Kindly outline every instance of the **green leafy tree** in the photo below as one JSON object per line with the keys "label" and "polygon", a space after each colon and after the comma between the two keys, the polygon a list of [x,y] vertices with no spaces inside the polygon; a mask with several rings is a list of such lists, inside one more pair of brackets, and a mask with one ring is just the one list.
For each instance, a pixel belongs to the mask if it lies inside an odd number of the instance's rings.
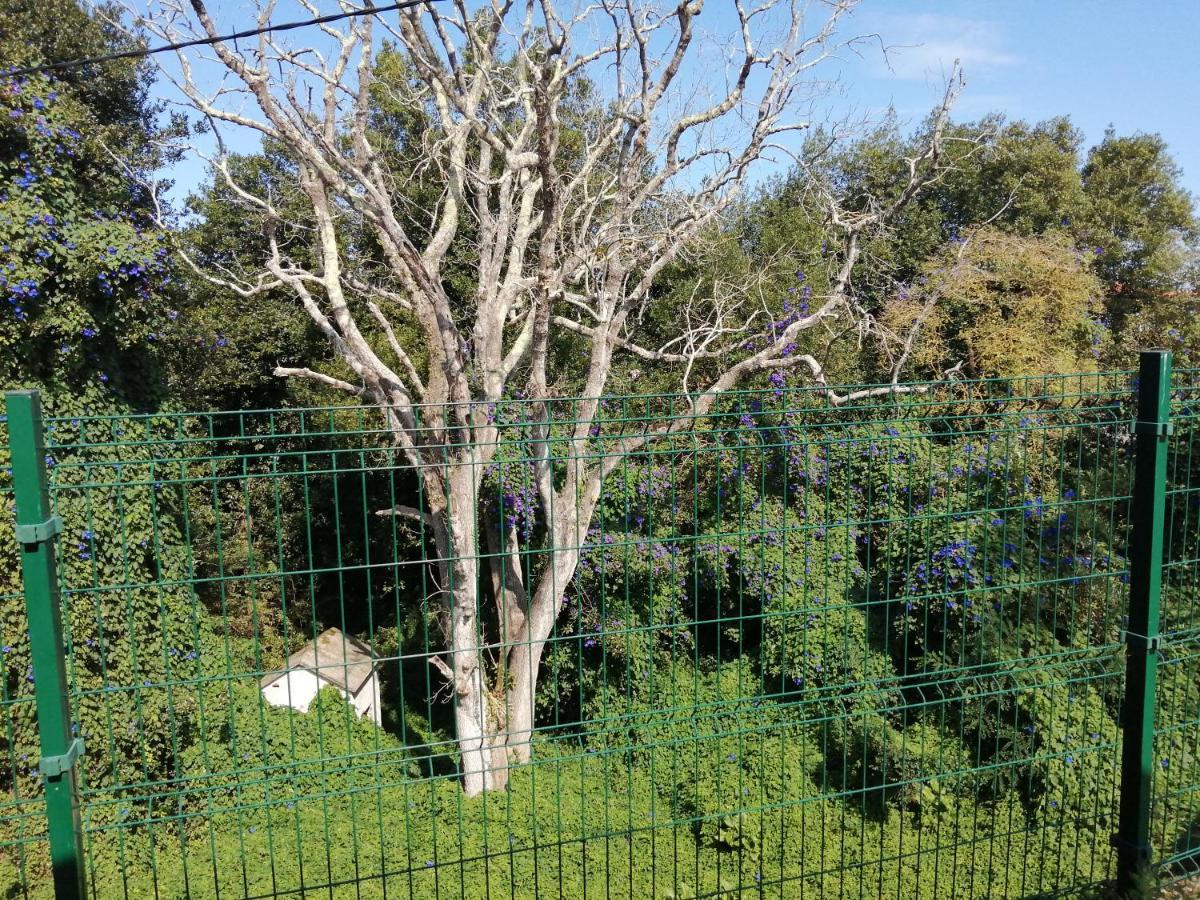
{"label": "green leafy tree", "polygon": [[[1197,226],[1191,198],[1180,184],[1180,171],[1158,135],[1118,136],[1110,130],[1102,142],[1084,154],[1083,136],[1065,116],[1030,124],[997,114],[946,128],[946,165],[941,176],[864,246],[863,262],[855,276],[857,300],[876,315],[895,304],[897,282],[915,295],[932,267],[943,266],[963,237],[976,225],[986,222],[997,232],[1027,239],[1046,239],[1077,249],[1101,281],[1093,295],[1104,303],[1100,310],[1089,300],[1087,313],[1104,317],[1110,330],[1123,332],[1129,313],[1155,306],[1137,326],[1138,335],[1158,334],[1157,341],[1166,341],[1176,321],[1159,330],[1155,324],[1180,317],[1168,309],[1194,284]],[[830,138],[819,133],[809,141],[807,155],[817,161],[768,186],[748,207],[740,235],[746,257],[761,267],[775,267],[779,279],[767,290],[782,298],[789,268],[806,272],[810,287],[817,287],[831,241],[828,219],[814,199],[814,178],[846,192],[848,208],[866,211],[896,196],[903,187],[896,174],[926,139],[927,124],[906,136],[894,119],[834,153],[824,153]],[[857,354],[857,365],[844,363],[854,353],[837,354],[840,377],[877,377],[891,374],[888,353],[876,358],[871,353]],[[1036,322],[1031,334],[1043,334]]]}
{"label": "green leafy tree", "polygon": [[[181,230],[190,252],[184,257],[188,264],[179,267],[179,277],[185,286],[177,302],[178,320],[166,337],[165,369],[171,398],[186,409],[258,409],[313,403],[313,391],[302,385],[284,383],[271,373],[277,365],[327,356],[315,327],[295,317],[293,301],[284,290],[262,291],[251,304],[229,287],[245,269],[247,260],[266,253],[270,234],[295,256],[309,257],[310,235],[307,229],[278,226],[260,210],[241,202],[223,181],[215,181],[187,199],[191,221]],[[275,146],[268,144],[261,153],[231,157],[226,163],[236,178],[262,187],[281,211],[295,208],[297,198],[289,186],[294,177]],[[201,271],[223,273],[223,278],[203,278]]]}
{"label": "green leafy tree", "polygon": [[1120,318],[1166,292],[1178,288],[1188,260],[1194,257],[1200,232],[1191,196],[1180,186],[1181,170],[1168,153],[1165,141],[1156,134],[1117,135],[1110,127],[1100,144],[1090,150],[1081,174],[1088,207],[1076,233],[1095,256],[1096,269],[1111,290],[1113,313]]}
{"label": "green leafy tree", "polygon": [[[0,386],[40,389],[48,415],[60,417],[48,430],[46,463],[53,472],[55,510],[65,522],[59,553],[67,606],[76,733],[107,752],[86,756],[84,766],[93,787],[156,779],[171,773],[174,744],[192,715],[185,696],[168,703],[163,691],[136,687],[161,683],[174,665],[194,666],[197,622],[183,584],[188,570],[176,513],[178,496],[157,482],[163,475],[134,445],[120,446],[120,438],[173,435],[171,427],[144,423],[144,433],[128,434],[107,416],[156,409],[164,399],[156,346],[171,327],[171,273],[164,238],[150,222],[140,176],[157,163],[148,132],[154,111],[146,99],[146,73],[132,61],[117,61],[57,75],[0,77]],[[131,45],[71,0],[8,3],[0,12],[0,57],[17,66],[97,54]],[[9,485],[0,483],[0,683],[5,701],[31,698],[38,673],[31,668]],[[9,765],[0,773],[0,786],[18,799],[35,793],[37,738],[31,703],[5,707]],[[104,443],[104,471],[84,466],[92,442]]]}
{"label": "green leafy tree", "polygon": [[1094,370],[1108,335],[1101,322],[1103,288],[1085,255],[1073,248],[1070,237],[1061,232],[1023,238],[991,226],[958,238],[929,261],[913,289],[899,291],[882,316],[887,328],[911,338],[905,349],[922,369],[936,373],[955,363],[972,376],[1001,377]]}
{"label": "green leafy tree", "polygon": [[990,221],[1003,231],[1023,236],[1039,235],[1048,231],[1066,229],[1079,217],[1086,202],[1079,168],[1083,136],[1064,115],[1034,124],[1021,121],[1006,122],[998,113],[962,127],[961,136],[967,139],[980,134],[987,136],[977,154],[960,153],[961,160],[925,204],[944,210],[947,232],[967,228],[976,223]]}

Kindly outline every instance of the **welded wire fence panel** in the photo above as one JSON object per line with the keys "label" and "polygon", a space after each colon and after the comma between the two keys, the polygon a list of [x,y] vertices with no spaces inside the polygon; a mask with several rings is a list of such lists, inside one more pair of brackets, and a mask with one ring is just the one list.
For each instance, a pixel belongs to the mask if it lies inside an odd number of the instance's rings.
{"label": "welded wire fence panel", "polygon": [[[82,766],[89,883],[95,896],[681,897],[1014,896],[1088,890],[1112,877],[1119,762],[1118,734],[1131,470],[1129,373],[1117,373],[934,386],[904,395],[862,388],[837,405],[826,391],[782,389],[732,394],[701,416],[680,396],[607,398],[581,424],[582,401],[508,401],[478,412],[471,427],[488,438],[475,458],[444,437],[439,410],[423,410],[407,451],[378,410],[354,408],[54,420],[48,435],[54,505],[67,524],[60,548],[74,714],[89,749]],[[473,599],[479,682],[486,685],[486,740],[500,744],[506,789],[467,796],[471,748],[455,733],[471,685],[450,683],[465,654],[447,652],[466,597]],[[472,467],[470,521],[440,517],[455,465]],[[544,647],[529,636],[541,591],[556,610]],[[527,735],[512,710],[531,667],[533,722]],[[570,491],[591,515],[573,522],[547,499]],[[1186,763],[1165,767],[1161,790],[1187,794]],[[475,535],[469,560],[454,555],[455,528]],[[439,464],[426,449],[439,439],[448,450]],[[605,471],[593,496],[585,474]],[[10,747],[35,741],[25,725]]]}
{"label": "welded wire fence panel", "polygon": [[1163,642],[1159,654],[1151,828],[1155,863],[1172,877],[1200,874],[1200,476],[1200,370],[1184,369],[1174,372],[1172,400],[1173,435],[1169,439],[1167,483],[1167,517],[1165,537],[1161,627]]}

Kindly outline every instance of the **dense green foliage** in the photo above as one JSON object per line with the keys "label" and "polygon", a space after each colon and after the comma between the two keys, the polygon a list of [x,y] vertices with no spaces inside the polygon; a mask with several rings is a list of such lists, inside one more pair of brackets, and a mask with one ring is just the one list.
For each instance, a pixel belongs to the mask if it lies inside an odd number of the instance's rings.
{"label": "dense green foliage", "polygon": [[[515,774],[507,794],[464,803],[453,780],[416,781],[377,790],[376,779],[400,748],[346,722],[341,699],[330,697],[304,719],[326,718],[325,753],[381,751],[382,765],[343,774],[323,774],[294,788],[241,790],[238,811],[218,811],[182,843],[176,833],[130,831],[121,852],[106,841],[93,862],[105,881],[114,885],[128,872],[130,893],[182,894],[185,882],[193,895],[264,894],[332,883],[359,896],[469,897],[610,894],[615,896],[736,897],[745,889],[832,897],[850,891],[875,896],[1025,896],[1058,886],[1071,871],[1104,874],[1104,849],[1093,833],[1029,831],[1016,793],[1000,797],[987,817],[976,815],[954,790],[969,786],[953,776],[937,799],[876,815],[826,796],[818,747],[804,731],[761,704],[730,704],[714,716],[702,705],[686,705],[639,732],[641,750],[632,759],[622,751],[582,752],[568,744],[538,744],[539,765]],[[914,725],[901,739],[912,769],[952,764],[935,733]],[[748,674],[733,666],[697,681],[698,697],[737,697]],[[271,740],[285,743],[289,734],[285,715],[269,711]],[[839,847],[863,853],[849,869]],[[219,860],[213,880],[211,858]]]}
{"label": "dense green foliage", "polygon": [[[936,299],[935,324],[957,323],[951,334],[925,343],[903,373],[908,377],[935,377],[955,362],[980,375],[1038,374],[1089,367],[1097,356],[1102,367],[1130,367],[1136,347],[1158,345],[1169,337],[1161,322],[1178,316],[1179,294],[1193,291],[1198,231],[1193,201],[1179,183],[1179,172],[1157,135],[1107,136],[1085,153],[1082,136],[1065,117],[1034,124],[993,116],[955,126],[947,151],[953,159],[949,170],[903,213],[893,227],[870,241],[855,279],[856,299],[900,335],[926,301]],[[702,279],[730,271],[730,282],[767,271],[766,293],[778,316],[820,295],[835,261],[836,236],[812,198],[812,178],[824,179],[852,210],[893,201],[903,186],[904,159],[918,153],[924,133],[903,134],[893,121],[831,155],[826,134],[811,139],[813,164],[766,186],[747,208],[733,238],[700,265]],[[818,353],[837,380],[871,382],[890,378],[896,352],[877,354],[850,329],[840,334],[810,334],[799,350]],[[1008,278],[979,277],[978,271],[1024,270],[1026,279],[1036,259],[1045,259],[1043,290],[1028,281],[1011,298]],[[1001,326],[974,335],[964,322],[983,313]],[[1137,313],[1136,340],[1125,341],[1127,316]],[[1018,336],[1020,345],[1005,357],[1004,346]],[[1028,347],[1050,352],[1052,361],[1031,354]],[[1096,337],[1098,354],[1078,337]],[[990,354],[1001,357],[987,366],[976,361]],[[966,245],[966,265],[953,265]],[[685,273],[680,295],[693,284]],[[1063,342],[1063,329],[1080,331]]]}
{"label": "dense green foliage", "polygon": [[[145,408],[161,399],[151,345],[170,321],[164,292],[170,282],[165,236],[151,226],[142,181],[161,159],[147,139],[153,108],[147,103],[145,73],[130,61],[116,61],[88,70],[74,70],[64,77],[30,76],[4,79],[0,92],[0,279],[5,302],[0,322],[0,377],[5,385],[42,386],[53,394],[77,397],[74,411]],[[6,60],[15,64],[73,58],[129,44],[69,0],[47,4],[10,4],[0,15],[0,44]]]}
{"label": "dense green foliage", "polygon": [[883,321],[896,333],[905,334],[918,325],[920,329],[912,345],[912,363],[932,373],[952,358],[961,362],[961,370],[975,377],[1008,377],[1030,375],[1093,371],[1107,348],[1109,333],[1102,320],[1101,285],[1083,255],[1074,249],[1066,235],[1052,234],[1037,238],[1023,237],[988,227],[974,232],[966,244],[953,243],[926,264],[925,289],[919,293],[901,295],[888,305]]}
{"label": "dense green foliage", "polygon": [[[74,705],[75,729],[95,751],[88,759],[90,782],[98,786],[158,779],[172,771],[171,732],[190,728],[192,710],[159,694],[130,689],[174,677],[168,646],[195,659],[195,634],[209,626],[194,617],[187,592],[175,587],[190,569],[174,490],[164,489],[150,459],[132,447],[118,445],[133,434],[106,422],[83,425],[78,417],[150,410],[165,402],[157,344],[173,326],[172,277],[165,236],[151,225],[141,179],[161,161],[147,139],[154,111],[148,103],[145,73],[130,61],[117,61],[55,77],[3,77],[0,84],[0,385],[41,389],[46,414],[65,417],[47,441],[68,448],[46,454],[57,490],[55,507],[65,526],[58,552],[66,586],[124,585],[69,605],[72,678],[81,695]],[[8,484],[0,485],[0,692],[4,706],[5,759],[0,786],[28,821],[13,817],[0,826],[4,840],[41,831],[37,805],[22,803],[38,796],[38,741],[31,702],[34,686]],[[0,10],[0,57],[13,64],[73,58],[129,46],[126,40],[69,0],[46,3],[12,3]],[[114,441],[103,466],[85,467],[70,448],[86,434],[89,440]],[[0,463],[8,473],[7,442]]]}

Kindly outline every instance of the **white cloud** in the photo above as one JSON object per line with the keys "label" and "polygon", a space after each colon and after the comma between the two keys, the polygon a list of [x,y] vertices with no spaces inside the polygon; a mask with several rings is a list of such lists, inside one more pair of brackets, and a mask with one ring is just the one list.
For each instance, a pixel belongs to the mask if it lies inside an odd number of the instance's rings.
{"label": "white cloud", "polygon": [[933,14],[909,15],[885,14],[873,23],[888,45],[887,61],[879,61],[879,67],[892,77],[904,80],[923,81],[932,78],[936,79],[948,72],[957,58],[968,74],[978,75],[1017,64],[1022,59],[1005,48],[1003,29],[996,22]]}

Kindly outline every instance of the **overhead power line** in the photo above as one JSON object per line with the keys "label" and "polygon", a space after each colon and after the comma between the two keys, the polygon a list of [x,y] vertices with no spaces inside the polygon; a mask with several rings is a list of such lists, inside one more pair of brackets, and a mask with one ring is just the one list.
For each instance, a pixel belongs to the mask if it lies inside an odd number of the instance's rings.
{"label": "overhead power line", "polygon": [[37,65],[5,71],[0,71],[0,75],[10,77],[80,68],[91,65],[122,59],[143,58],[154,54],[253,37],[264,34],[292,30],[375,14],[401,10],[440,1],[436,0],[405,0],[401,2],[380,6],[369,6],[359,10],[346,11],[305,20],[266,26],[218,36],[199,38],[152,47],[116,52],[99,56]]}

